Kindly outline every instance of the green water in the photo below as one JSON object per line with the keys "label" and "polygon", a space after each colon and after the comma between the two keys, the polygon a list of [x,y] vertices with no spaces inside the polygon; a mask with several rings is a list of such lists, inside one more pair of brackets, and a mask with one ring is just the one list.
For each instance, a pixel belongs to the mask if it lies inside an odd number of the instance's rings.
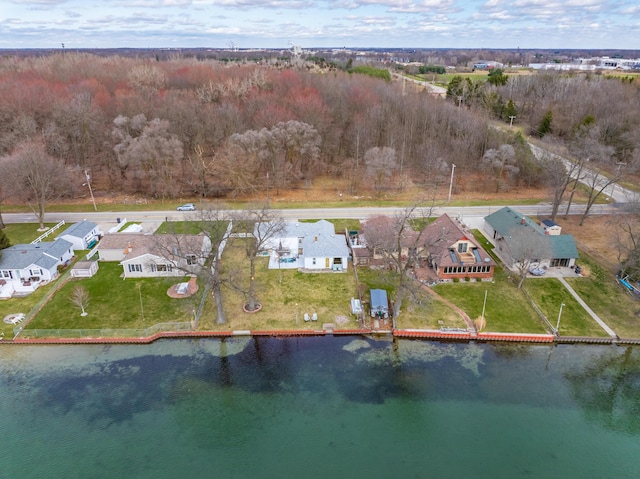
{"label": "green water", "polygon": [[147,346],[3,346],[0,350],[0,478],[287,478],[363,477],[373,478],[634,478],[640,476],[640,349],[612,347],[445,344],[415,341],[375,341],[364,338],[282,338],[181,340],[163,341]]}

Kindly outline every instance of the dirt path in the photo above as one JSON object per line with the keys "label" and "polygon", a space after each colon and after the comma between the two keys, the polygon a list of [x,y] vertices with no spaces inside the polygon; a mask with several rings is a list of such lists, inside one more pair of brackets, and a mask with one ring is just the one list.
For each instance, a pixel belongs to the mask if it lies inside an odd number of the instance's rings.
{"label": "dirt path", "polygon": [[427,286],[422,285],[423,289],[433,296],[447,305],[457,313],[466,323],[468,327],[471,332],[472,336],[476,336],[477,334],[475,326],[469,316],[461,309],[457,306],[441,296],[432,289]]}

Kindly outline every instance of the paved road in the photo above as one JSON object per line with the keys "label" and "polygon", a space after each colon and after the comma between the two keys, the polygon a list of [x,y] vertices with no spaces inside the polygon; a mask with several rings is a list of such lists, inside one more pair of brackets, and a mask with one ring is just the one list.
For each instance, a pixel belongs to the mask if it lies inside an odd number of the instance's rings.
{"label": "paved road", "polygon": [[[99,223],[116,223],[117,218],[130,221],[148,221],[161,222],[166,220],[173,221],[179,221],[198,218],[198,212],[180,212],[173,210],[167,211],[139,211],[119,212],[107,211],[72,213],[49,212],[45,216],[45,222],[54,223],[63,220],[67,222],[77,222],[85,219]],[[280,213],[285,220],[306,219],[364,219],[378,215],[392,215],[404,210],[400,207],[360,207],[356,208],[320,208],[288,209],[274,210]],[[460,218],[463,223],[473,225],[486,216],[503,207],[501,204],[493,206],[442,206],[434,209],[433,214],[438,216],[446,212],[451,216]],[[513,205],[512,207],[525,215],[536,216],[550,215],[551,207],[547,202],[536,205]],[[31,213],[4,213],[3,218],[6,223],[31,223],[36,222],[36,216]],[[610,214],[616,210],[616,205],[595,205],[590,214]],[[584,205],[575,205],[572,209],[572,214],[581,214],[584,209]],[[428,209],[422,211],[427,213]]]}
{"label": "paved road", "polygon": [[[604,188],[603,195],[613,198],[616,203],[627,203],[635,200],[637,196],[636,192],[625,188],[616,182],[609,184],[611,180],[601,173],[597,173],[585,166],[580,171],[581,177],[580,181],[590,187],[594,186],[599,189]],[[570,160],[561,156],[546,150],[530,142],[528,143],[535,157],[539,160],[548,155],[554,158],[561,160],[568,171],[572,167]],[[573,179],[578,174],[577,170],[573,172]]]}

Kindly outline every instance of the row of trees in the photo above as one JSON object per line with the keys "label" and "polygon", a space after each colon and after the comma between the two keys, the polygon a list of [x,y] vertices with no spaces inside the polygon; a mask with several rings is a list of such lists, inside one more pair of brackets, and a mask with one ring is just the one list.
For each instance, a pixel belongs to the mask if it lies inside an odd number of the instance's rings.
{"label": "row of trees", "polygon": [[[90,170],[98,195],[103,191],[166,198],[199,196],[204,198],[251,192],[259,188],[305,185],[319,175],[345,178],[354,192],[375,182],[379,188],[401,188],[411,183],[424,184],[445,183],[451,163],[472,172],[481,172],[484,151],[515,141],[488,130],[486,120],[477,115],[463,114],[454,106],[426,94],[404,93],[397,85],[365,75],[351,74],[339,71],[326,75],[254,65],[229,65],[191,59],[173,59],[165,62],[117,57],[99,57],[79,53],[37,58],[2,58],[0,66],[0,156],[13,157],[27,144],[37,143],[68,177],[73,170],[81,181],[83,170]],[[386,178],[379,178],[379,152],[394,159],[386,162]]]}

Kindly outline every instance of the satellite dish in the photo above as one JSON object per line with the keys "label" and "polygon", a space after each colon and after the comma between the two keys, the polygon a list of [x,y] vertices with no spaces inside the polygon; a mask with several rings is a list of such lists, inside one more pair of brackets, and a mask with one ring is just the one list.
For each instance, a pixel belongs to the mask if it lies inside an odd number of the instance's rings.
{"label": "satellite dish", "polygon": [[490,262],[490,258],[488,257],[487,256],[484,260],[485,264],[486,263]]}

